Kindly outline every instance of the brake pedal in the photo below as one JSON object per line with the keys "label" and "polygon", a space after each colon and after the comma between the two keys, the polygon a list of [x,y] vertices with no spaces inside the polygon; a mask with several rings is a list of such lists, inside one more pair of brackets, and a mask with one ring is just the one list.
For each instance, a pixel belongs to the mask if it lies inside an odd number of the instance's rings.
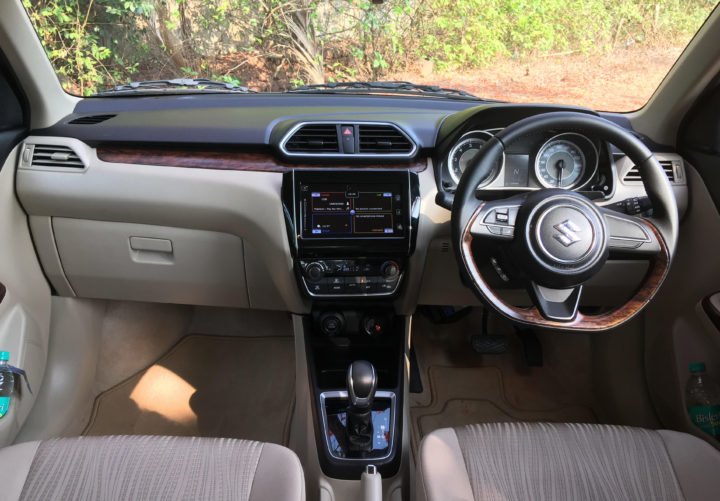
{"label": "brake pedal", "polygon": [[502,354],[507,350],[508,340],[506,336],[498,335],[481,334],[479,335],[473,335],[471,338],[472,349],[479,354]]}
{"label": "brake pedal", "polygon": [[508,337],[501,335],[492,335],[488,333],[488,320],[489,314],[487,309],[483,309],[482,320],[481,333],[471,336],[471,344],[474,351],[480,354],[486,354],[490,355],[501,354],[507,350],[508,344]]}

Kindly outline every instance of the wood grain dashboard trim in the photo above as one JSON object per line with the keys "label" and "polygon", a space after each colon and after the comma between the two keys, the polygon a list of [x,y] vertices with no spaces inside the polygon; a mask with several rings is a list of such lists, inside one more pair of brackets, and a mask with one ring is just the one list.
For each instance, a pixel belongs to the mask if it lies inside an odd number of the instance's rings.
{"label": "wood grain dashboard trim", "polygon": [[493,289],[483,276],[473,257],[472,246],[473,238],[470,229],[481,212],[484,204],[480,204],[466,226],[462,234],[461,255],[467,271],[474,283],[478,292],[501,313],[512,320],[525,324],[565,330],[580,331],[595,331],[611,329],[620,325],[632,318],[644,308],[654,296],[666,278],[670,264],[670,255],[666,244],[660,232],[650,221],[646,221],[648,228],[653,231],[661,248],[659,253],[650,260],[650,268],[642,284],[636,291],[632,298],[625,304],[612,310],[596,315],[586,315],[579,311],[573,321],[563,322],[545,319],[536,306],[525,308],[512,305],[503,300]]}
{"label": "wood grain dashboard trim", "polygon": [[220,151],[118,147],[110,146],[103,146],[96,149],[98,158],[104,162],[128,164],[223,170],[274,172],[284,173],[293,169],[357,169],[361,170],[380,169],[388,169],[409,170],[413,172],[423,172],[427,167],[427,160],[423,158],[411,162],[399,163],[357,164],[359,165],[341,164],[324,165],[320,164],[294,164],[278,162],[273,155],[262,153],[255,153]]}

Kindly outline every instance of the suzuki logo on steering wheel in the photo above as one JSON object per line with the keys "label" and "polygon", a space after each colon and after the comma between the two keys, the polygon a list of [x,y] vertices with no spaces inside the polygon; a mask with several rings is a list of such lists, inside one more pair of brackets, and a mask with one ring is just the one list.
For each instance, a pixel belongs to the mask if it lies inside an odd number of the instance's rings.
{"label": "suzuki logo on steering wheel", "polygon": [[578,236],[577,232],[581,231],[581,228],[568,219],[552,227],[560,233],[553,234],[553,238],[566,247],[568,247],[582,240],[582,238]]}

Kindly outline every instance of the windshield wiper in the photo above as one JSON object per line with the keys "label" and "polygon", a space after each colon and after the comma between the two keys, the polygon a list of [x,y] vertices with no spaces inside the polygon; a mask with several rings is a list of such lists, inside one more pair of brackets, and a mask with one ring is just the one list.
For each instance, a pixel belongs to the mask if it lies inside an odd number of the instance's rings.
{"label": "windshield wiper", "polygon": [[413,95],[433,96],[479,100],[482,99],[468,92],[462,90],[442,87],[434,85],[417,84],[405,81],[353,81],[349,82],[343,82],[303,85],[287,91],[294,93],[387,93]]}
{"label": "windshield wiper", "polygon": [[99,92],[95,96],[102,96],[124,94],[151,94],[174,93],[200,93],[204,92],[213,93],[225,92],[234,93],[252,93],[256,92],[245,87],[225,82],[211,80],[202,78],[198,79],[186,79],[179,78],[177,79],[144,81],[132,82],[116,86],[114,88]]}

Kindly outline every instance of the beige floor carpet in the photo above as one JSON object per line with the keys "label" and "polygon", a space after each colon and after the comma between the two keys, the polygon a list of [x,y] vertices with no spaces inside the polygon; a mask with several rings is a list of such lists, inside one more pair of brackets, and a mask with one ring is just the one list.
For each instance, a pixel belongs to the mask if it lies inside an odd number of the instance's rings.
{"label": "beige floor carpet", "polygon": [[412,426],[412,445],[414,451],[424,436],[436,429],[481,422],[532,421],[561,422],[596,422],[597,418],[592,409],[591,357],[589,339],[582,336],[546,333],[540,334],[545,356],[544,367],[527,367],[522,356],[522,345],[512,331],[512,327],[497,317],[490,323],[491,332],[507,332],[510,341],[508,351],[500,355],[479,355],[472,350],[469,336],[478,332],[481,324],[480,309],[468,316],[453,324],[434,324],[420,314],[413,317],[413,340],[424,389],[423,394],[410,394],[410,415]]}
{"label": "beige floor carpet", "polygon": [[164,356],[151,366],[101,394],[96,399],[91,419],[83,434],[90,435],[124,434],[177,435],[240,438],[287,444],[295,394],[294,346],[292,337],[236,337],[191,335],[184,338]]}

